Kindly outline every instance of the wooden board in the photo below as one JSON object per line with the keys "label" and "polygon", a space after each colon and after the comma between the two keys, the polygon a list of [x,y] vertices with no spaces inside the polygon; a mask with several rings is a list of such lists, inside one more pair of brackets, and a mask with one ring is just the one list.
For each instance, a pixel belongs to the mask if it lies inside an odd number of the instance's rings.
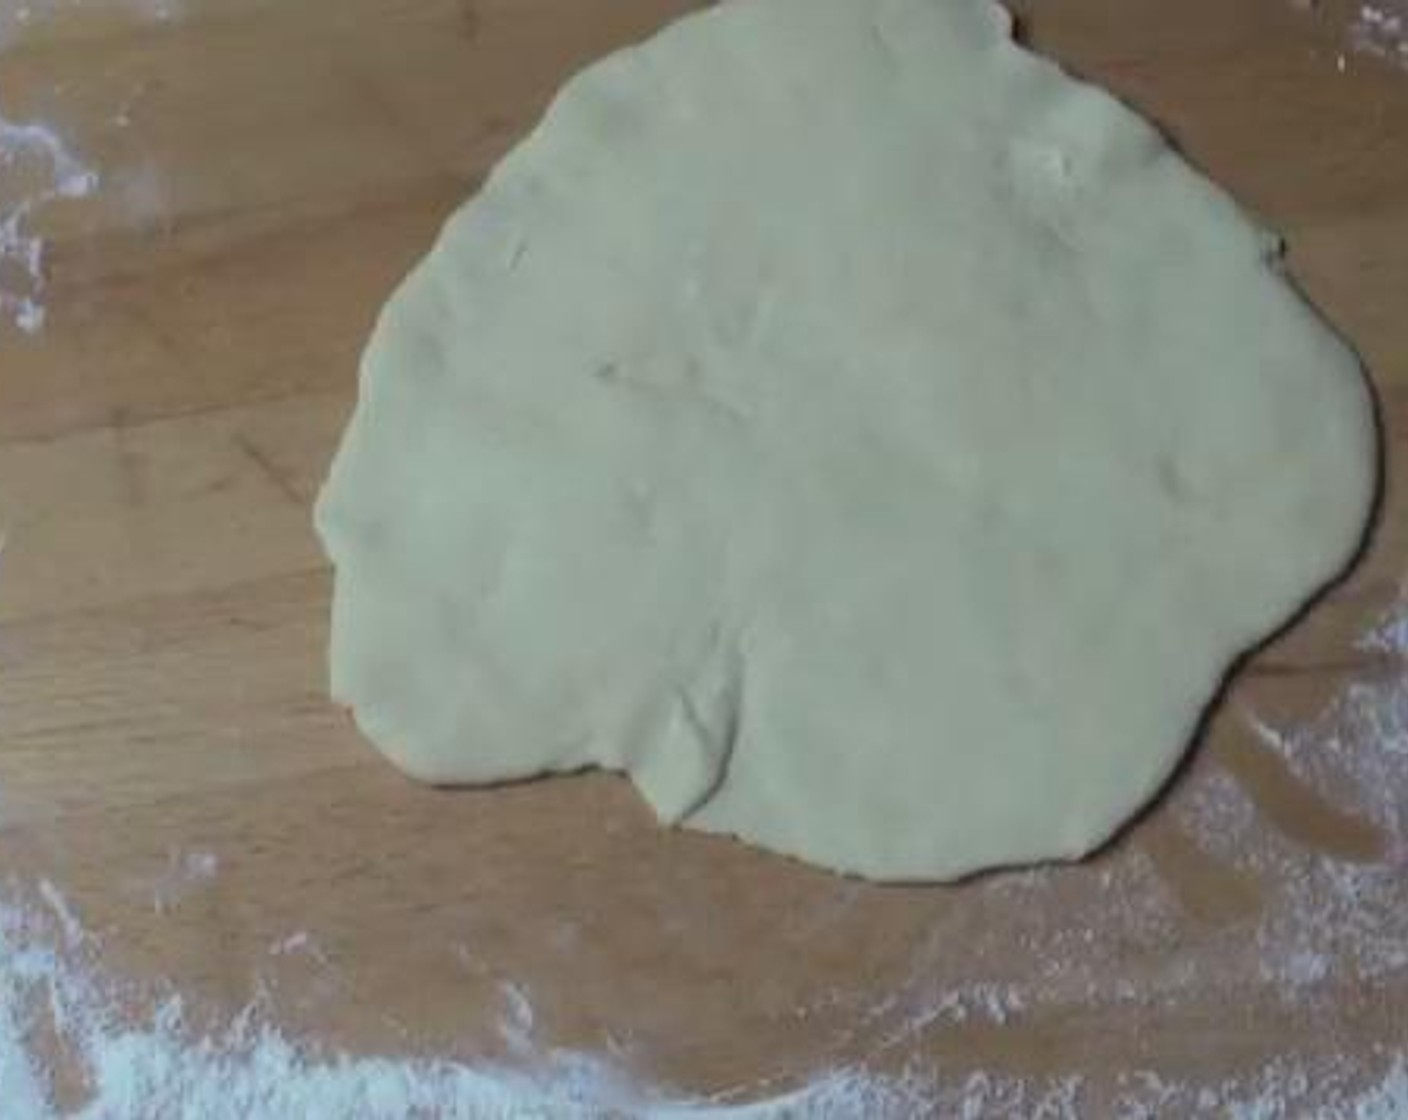
{"label": "wooden board", "polygon": [[[1305,11],[1279,0],[1064,0],[1023,5],[1026,38],[1159,120],[1192,157],[1289,238],[1292,272],[1363,355],[1378,391],[1389,452],[1383,520],[1363,565],[1308,617],[1244,668],[1171,796],[1089,866],[935,889],[885,889],[850,883],[715,839],[659,832],[627,785],[602,776],[456,795],[412,787],[379,761],[322,696],[328,574],[309,527],[309,505],[353,397],[356,359],[381,300],[571,70],[690,8],[686,0],[190,0],[163,20],[135,5],[53,5],[0,54],[0,116],[48,121],[102,181],[91,198],[47,205],[32,223],[47,238],[46,324],[31,334],[0,320],[0,494],[7,528],[0,596],[0,866],[20,883],[52,880],[101,942],[112,975],[167,984],[213,1016],[235,1012],[267,988],[290,1029],[356,1052],[502,1055],[506,984],[532,998],[536,1044],[615,1052],[651,1078],[696,1091],[742,1086],[847,1060],[1029,1077],[1078,1075],[1097,1088],[1138,1067],[1181,1078],[1235,1077],[1283,1054],[1401,1042],[1408,1013],[1408,972],[1330,965],[1304,1000],[1234,947],[1257,946],[1296,885],[1280,877],[1295,859],[1404,870],[1401,839],[1333,782],[1316,782],[1258,735],[1251,715],[1280,727],[1304,726],[1355,682],[1393,680],[1403,663],[1357,640],[1397,599],[1407,562],[1403,448],[1408,415],[1408,70],[1346,50],[1343,5]],[[1252,866],[1230,853],[1197,807],[1225,786],[1256,843],[1287,856]],[[974,1000],[984,983],[1007,995],[897,1034],[884,998]],[[1064,956],[1094,966],[1073,938],[1099,945],[1100,971],[1128,985],[1128,1000],[1051,979]],[[305,952],[270,952],[299,932]]]}

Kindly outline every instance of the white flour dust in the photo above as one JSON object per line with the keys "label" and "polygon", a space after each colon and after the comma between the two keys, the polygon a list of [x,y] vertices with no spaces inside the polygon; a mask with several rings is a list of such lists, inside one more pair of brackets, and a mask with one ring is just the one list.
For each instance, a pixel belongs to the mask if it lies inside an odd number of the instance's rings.
{"label": "white flour dust", "polygon": [[[140,1022],[117,1010],[134,996],[103,979],[94,962],[101,946],[79,924],[56,888],[46,885],[34,896],[11,884],[0,899],[0,1076],[6,1120],[279,1120],[335,1115],[356,1120],[411,1120],[432,1116],[449,1120],[598,1120],[617,1117],[662,1120],[904,1120],[916,1117],[971,1118],[975,1120],[1076,1120],[1091,1114],[1081,1077],[1023,1078],[974,1072],[945,1082],[840,1068],[763,1103],[734,1105],[700,1100],[674,1101],[624,1070],[594,1057],[558,1051],[523,1053],[517,1066],[351,1056],[317,1049],[290,1039],[269,1022],[269,1007],[251,1007],[220,1032],[194,1038],[177,997],[157,998]],[[1408,1115],[1408,1068],[1402,1058],[1385,1061],[1380,1075],[1365,1085],[1361,1063],[1337,1059],[1310,1064],[1279,1060],[1245,1080],[1192,1085],[1140,1071],[1123,1075],[1100,1115],[1136,1120],[1172,1115],[1222,1115],[1241,1120],[1397,1120]],[[76,1103],[60,1108],[52,1071],[60,1058],[79,1071]],[[512,1019],[533,1016],[521,991],[514,992]]]}
{"label": "white flour dust", "polygon": [[[82,159],[57,123],[10,113],[0,101],[0,329],[12,327],[33,335],[43,328],[47,313],[45,296],[48,243],[39,228],[44,211],[55,204],[91,197],[99,187],[99,173]],[[17,4],[10,0],[0,0],[0,57],[20,44],[26,35],[79,10],[113,12],[134,20],[159,23],[173,18],[180,12],[176,0],[38,0]],[[130,104],[120,107],[112,122],[118,127],[130,125]]]}
{"label": "white flour dust", "polygon": [[[177,995],[147,1000],[152,1010],[135,1022],[129,1010],[135,994],[105,980],[95,962],[101,945],[80,925],[57,888],[47,882],[30,894],[12,883],[0,896],[0,1088],[6,1120],[280,1120],[314,1116],[399,1120],[433,1116],[450,1120],[597,1120],[604,1117],[654,1117],[663,1120],[785,1120],[792,1117],[893,1120],[923,1114],[931,1100],[901,1078],[882,1078],[840,1069],[768,1104],[738,1107],[670,1099],[600,1059],[558,1051],[529,1055],[518,1066],[470,1065],[448,1060],[362,1058],[324,1051],[291,1040],[268,1021],[267,1008],[254,1005],[216,1034],[193,1038]],[[60,1108],[53,1071],[62,1060],[78,1070],[78,1103]],[[531,1020],[531,1008],[516,990],[514,1018]]]}
{"label": "white flour dust", "polygon": [[53,129],[39,122],[8,120],[0,113],[0,326],[8,321],[25,332],[34,333],[44,324],[45,240],[33,230],[33,222],[45,207],[60,200],[80,199],[91,195],[98,186],[98,174],[77,158]]}
{"label": "white flour dust", "polygon": [[[1352,6],[1348,21],[1342,24],[1342,35],[1346,51],[1378,57],[1408,69],[1408,0],[1361,0]],[[1290,0],[1294,6],[1308,14],[1330,9],[1318,0]],[[1347,54],[1341,52],[1336,59],[1337,69],[1343,73],[1347,68]],[[1333,18],[1341,18],[1336,10]]]}
{"label": "white flour dust", "polygon": [[[1247,718],[1260,735],[1312,789],[1334,791],[1389,842],[1384,858],[1368,863],[1339,861],[1265,843],[1242,843],[1239,857],[1265,878],[1282,885],[1283,900],[1265,923],[1259,941],[1263,961],[1305,988],[1334,975],[1366,983],[1408,971],[1408,778],[1408,605],[1401,605],[1378,622],[1357,644],[1376,656],[1376,662],[1310,721],[1279,730],[1252,713]],[[1230,848],[1245,838],[1222,832],[1222,842]]]}
{"label": "white flour dust", "polygon": [[1373,0],[1360,6],[1349,30],[1350,42],[1354,49],[1388,59],[1408,69],[1408,0]]}
{"label": "white flour dust", "polygon": [[214,877],[218,869],[218,857],[209,852],[197,851],[182,852],[174,851],[168,853],[168,866],[152,885],[153,908],[160,913],[165,912],[176,905],[189,894]]}

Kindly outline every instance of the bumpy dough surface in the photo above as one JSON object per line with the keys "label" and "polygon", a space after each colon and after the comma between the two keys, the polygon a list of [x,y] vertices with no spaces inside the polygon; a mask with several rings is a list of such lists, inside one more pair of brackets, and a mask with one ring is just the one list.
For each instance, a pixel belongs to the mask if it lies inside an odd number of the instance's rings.
{"label": "bumpy dough surface", "polygon": [[484,783],[595,766],[627,771],[663,820],[729,834],[830,867],[882,879],[947,879],[988,866],[1079,855],[1106,839],[1168,776],[1235,655],[1274,629],[1352,556],[1372,501],[1375,428],[1358,362],[1280,277],[1274,242],[1125,106],[1012,44],[1006,14],[986,0],[733,0],[595,65],[566,85],[539,128],[497,169],[387,306],[364,359],[360,401],[319,504],[317,523],[336,567],[331,686],[375,744],[408,773],[434,783]]}

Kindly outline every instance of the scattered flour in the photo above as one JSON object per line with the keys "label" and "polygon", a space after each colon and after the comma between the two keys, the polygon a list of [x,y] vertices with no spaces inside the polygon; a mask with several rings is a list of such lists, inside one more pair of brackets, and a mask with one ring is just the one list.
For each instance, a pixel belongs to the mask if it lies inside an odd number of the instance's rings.
{"label": "scattered flour", "polygon": [[167,868],[151,883],[152,905],[157,912],[164,913],[175,907],[186,897],[214,877],[218,869],[218,858],[214,853],[198,851],[183,851],[172,850],[167,857]]}
{"label": "scattered flour", "polygon": [[[940,1081],[838,1068],[764,1102],[749,1104],[670,1099],[666,1092],[599,1058],[558,1051],[522,1052],[516,1065],[367,1057],[330,1052],[291,1039],[269,1022],[268,1008],[251,1008],[217,1033],[195,1038],[177,997],[156,998],[140,1023],[116,1009],[133,999],[100,976],[95,937],[81,930],[55,887],[39,888],[40,905],[12,883],[0,900],[0,1075],[6,1120],[287,1120],[333,1115],[356,1120],[539,1120],[605,1120],[618,1117],[657,1120],[904,1120],[920,1116],[975,1120],[1074,1120],[1094,1114],[1079,1076],[1022,1079],[980,1072]],[[1225,1115],[1241,1120],[1396,1120],[1408,1114],[1408,1066],[1402,1058],[1383,1061],[1381,1074],[1364,1086],[1359,1065],[1345,1061],[1304,1064],[1280,1061],[1246,1080],[1199,1086],[1136,1071],[1121,1078],[1114,1100],[1098,1114],[1134,1120],[1172,1115]],[[37,1038],[51,1038],[82,1074],[79,1102],[62,1110]],[[532,1010],[522,989],[505,992],[509,1021],[531,1030]]]}
{"label": "scattered flour", "polygon": [[1378,652],[1401,658],[1408,658],[1408,598],[1403,603],[1392,610],[1366,633],[1357,643],[1359,648]]}
{"label": "scattered flour", "polygon": [[[0,330],[10,326],[32,335],[44,327],[47,243],[38,229],[43,212],[54,204],[91,197],[99,187],[99,174],[75,153],[57,125],[46,121],[11,118],[0,102]],[[157,22],[171,20],[180,12],[176,0],[33,0],[27,3],[0,0],[0,56],[20,42],[25,34],[79,9],[115,12],[135,20]],[[129,126],[131,102],[141,93],[139,89],[112,119],[116,128]]]}
{"label": "scattered flour", "polygon": [[[1408,69],[1408,0],[1357,0],[1351,6],[1348,20],[1342,23],[1344,44],[1347,51],[1375,56]],[[1324,13],[1338,22],[1344,20],[1337,6],[1323,5],[1317,0],[1290,0],[1293,6],[1307,13]],[[1342,73],[1348,68],[1346,53],[1336,55],[1336,67]]]}
{"label": "scattered flour", "polygon": [[283,956],[311,949],[313,945],[312,939],[307,931],[299,931],[284,938],[271,945],[268,951],[272,956]]}
{"label": "scattered flour", "polygon": [[1379,663],[1348,685],[1317,717],[1281,730],[1252,714],[1247,718],[1266,744],[1278,752],[1298,776],[1315,789],[1332,791],[1387,838],[1389,852],[1373,863],[1345,862],[1246,836],[1221,834],[1224,845],[1240,847],[1239,859],[1267,879],[1282,885],[1284,896],[1265,921],[1257,942],[1264,963],[1279,967],[1286,977],[1308,985],[1335,973],[1365,983],[1408,970],[1408,625],[1408,606],[1400,605],[1382,618],[1357,645],[1380,656]]}
{"label": "scattered flour", "polygon": [[[322,1052],[291,1040],[250,1011],[217,1035],[191,1039],[178,1000],[162,1002],[141,1026],[124,1025],[91,972],[38,939],[34,918],[9,901],[4,910],[3,968],[0,972],[0,1070],[11,1120],[165,1120],[280,1120],[311,1116],[401,1120],[431,1116],[453,1120],[601,1120],[611,1117],[687,1120],[907,1120],[916,1116],[992,1120],[1074,1120],[1090,1114],[1082,1081],[1078,1077],[1022,1079],[975,1072],[943,1083],[839,1069],[763,1103],[735,1105],[702,1100],[673,1102],[620,1069],[581,1054],[547,1053],[520,1067],[470,1065],[444,1060],[391,1060]],[[1399,1058],[1367,1087],[1357,1084],[1357,1067],[1334,1063],[1306,1066],[1279,1062],[1246,1081],[1194,1086],[1141,1072],[1127,1075],[1106,1114],[1131,1120],[1169,1115],[1226,1115],[1242,1120],[1396,1120],[1408,1114],[1408,1072]],[[46,1014],[82,1068],[87,1097],[65,1113],[55,1108],[53,1090],[28,1040],[31,1029]]]}
{"label": "scattered flour", "polygon": [[0,115],[0,187],[16,181],[27,185],[22,191],[0,190],[0,326],[7,321],[29,334],[38,331],[44,323],[45,241],[32,230],[32,222],[43,208],[56,201],[78,199],[91,195],[98,186],[98,174],[80,162],[54,130],[39,122],[15,122]]}
{"label": "scattered flour", "polygon": [[1351,44],[1355,49],[1387,59],[1408,68],[1408,0],[1376,0],[1361,5],[1350,27],[1349,35]]}
{"label": "scattered flour", "polygon": [[[897,1119],[923,1114],[931,1099],[904,1078],[885,1078],[839,1069],[767,1104],[736,1106],[674,1100],[598,1058],[558,1051],[530,1054],[516,1067],[437,1060],[366,1058],[320,1050],[287,1038],[259,1008],[251,1008],[215,1034],[194,1038],[178,997],[156,998],[143,1021],[132,1021],[133,995],[101,977],[97,939],[82,929],[56,887],[45,882],[37,889],[38,903],[13,883],[0,896],[0,1090],[5,1120],[281,1120],[314,1116],[398,1120],[426,1117],[473,1120],[596,1120],[608,1117],[657,1117],[663,1120],[786,1120],[793,1117]],[[77,1065],[83,1085],[80,1104],[60,1110],[52,1075],[56,1051]],[[531,1031],[532,1010],[522,989],[506,990],[510,1021],[524,1037]]]}
{"label": "scattered flour", "polygon": [[1307,1064],[1285,1061],[1274,1062],[1249,1079],[1213,1085],[1197,1085],[1165,1080],[1148,1072],[1128,1077],[1126,1089],[1117,1097],[1112,1114],[1120,1120],[1158,1120],[1167,1115],[1228,1118],[1232,1120],[1399,1120],[1408,1115],[1408,1065],[1401,1056],[1384,1064],[1381,1073],[1367,1085],[1363,1083],[1359,1062],[1335,1061]]}

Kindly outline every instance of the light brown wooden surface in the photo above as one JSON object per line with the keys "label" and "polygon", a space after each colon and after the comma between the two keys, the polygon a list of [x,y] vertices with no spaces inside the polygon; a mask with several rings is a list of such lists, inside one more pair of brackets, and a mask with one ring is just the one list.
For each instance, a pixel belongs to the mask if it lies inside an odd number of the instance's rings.
{"label": "light brown wooden surface", "polygon": [[[506,982],[531,994],[541,1044],[626,1051],[634,1068],[692,1090],[737,1086],[859,1055],[935,1068],[1099,1077],[1142,1064],[1176,1075],[1229,1076],[1287,1050],[1400,1041],[1408,1018],[1408,972],[1364,982],[1330,976],[1327,1000],[1311,1015],[1254,972],[1230,976],[1212,967],[1228,938],[1254,938],[1283,885],[1229,863],[1177,811],[1186,783],[1219,774],[1240,785],[1267,837],[1354,865],[1401,861],[1396,839],[1294,773],[1248,729],[1246,710],[1293,724],[1381,665],[1354,640],[1396,597],[1408,566],[1403,450],[1408,414],[1408,72],[1353,54],[1341,73],[1343,9],[1329,3],[1310,15],[1280,0],[1036,0],[1022,6],[1028,41],[1116,91],[1162,124],[1195,160],[1288,237],[1294,275],[1363,355],[1379,394],[1389,451],[1384,519],[1363,565],[1295,629],[1248,664],[1172,796],[1090,866],[1050,872],[1039,905],[1064,907],[1067,926],[1104,920],[1090,893],[1110,868],[1171,898],[1172,925],[1124,944],[1107,965],[1150,996],[1114,1006],[1070,994],[1001,1021],[941,1022],[886,1050],[865,1010],[930,968],[938,985],[1001,978],[1063,948],[1016,927],[1021,912],[982,882],[944,889],[882,889],[849,883],[715,839],[659,832],[625,784],[601,776],[454,795],[412,787],[379,761],[322,697],[328,575],[309,526],[309,505],[353,396],[356,358],[381,300],[569,71],[692,6],[679,0],[188,0],[170,20],[145,19],[139,5],[58,5],[0,55],[0,114],[51,121],[103,178],[93,199],[46,207],[39,223],[49,240],[48,324],[31,336],[0,322],[0,494],[8,532],[0,583],[0,871],[56,883],[102,942],[113,975],[168,982],[212,1014],[240,1009],[265,985],[292,1029],[361,1052],[499,1055]],[[1212,962],[1176,1000],[1156,980],[1170,956]],[[303,930],[318,953],[270,955],[272,944]],[[217,857],[213,876],[178,874],[192,853]]]}

